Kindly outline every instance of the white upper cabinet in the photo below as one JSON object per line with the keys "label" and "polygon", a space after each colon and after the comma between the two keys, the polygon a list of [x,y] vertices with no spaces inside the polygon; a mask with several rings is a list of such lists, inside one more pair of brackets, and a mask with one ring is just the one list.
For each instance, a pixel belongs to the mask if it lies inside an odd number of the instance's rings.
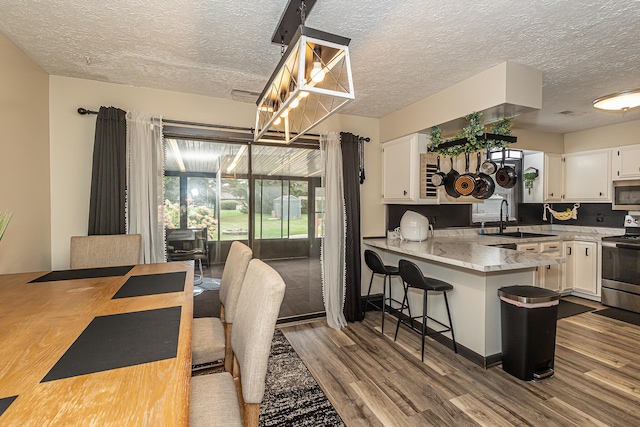
{"label": "white upper cabinet", "polygon": [[[612,165],[610,149],[605,149],[564,154],[544,153],[544,166],[542,171],[543,183],[543,196],[541,201],[546,203],[563,202],[611,202],[611,175]],[[534,202],[538,201],[537,197],[528,202]]]}
{"label": "white upper cabinet", "polygon": [[[414,134],[396,139],[383,144],[383,181],[382,194],[384,203],[395,204],[434,204],[438,202],[436,187],[431,184],[430,177],[436,170],[435,154],[427,152],[427,139],[425,134]],[[421,166],[421,154],[424,160]]]}
{"label": "white upper cabinet", "polygon": [[607,149],[564,154],[564,202],[602,202],[611,201],[610,191],[611,183],[611,162],[610,158],[611,151]]}
{"label": "white upper cabinet", "polygon": [[636,179],[640,178],[640,145],[631,145],[629,146],[620,147],[612,149],[612,177],[614,180],[621,179]]}
{"label": "white upper cabinet", "polygon": [[564,171],[562,155],[558,154],[546,153],[544,156],[544,168],[543,172],[544,192],[543,200],[546,202],[557,202],[562,201],[564,190]]}

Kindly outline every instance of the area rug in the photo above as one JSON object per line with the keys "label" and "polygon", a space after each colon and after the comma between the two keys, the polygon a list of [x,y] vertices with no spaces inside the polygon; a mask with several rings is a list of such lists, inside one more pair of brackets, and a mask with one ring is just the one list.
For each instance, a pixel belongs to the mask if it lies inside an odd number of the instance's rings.
{"label": "area rug", "polygon": [[316,381],[290,344],[281,332],[277,330],[274,335],[269,360],[266,382],[265,398],[260,408],[260,426],[345,426],[343,422]]}
{"label": "area rug", "polygon": [[202,281],[196,285],[198,286],[204,290],[209,290],[207,291],[215,290],[219,290],[220,288],[220,279],[218,278],[214,278],[204,277]]}
{"label": "area rug", "polygon": [[640,314],[637,313],[615,308],[608,308],[596,311],[593,313],[628,323],[638,326],[640,326]]}
{"label": "area rug", "polygon": [[561,319],[569,317],[591,311],[595,310],[594,308],[579,304],[563,300],[560,300],[558,310],[557,319]]}
{"label": "area rug", "polygon": [[[259,425],[263,427],[276,426],[346,426],[316,381],[290,344],[281,332],[276,330],[273,338],[265,384],[265,395],[260,410]],[[194,375],[203,375],[216,373],[223,369],[219,368],[212,371],[194,373]]]}

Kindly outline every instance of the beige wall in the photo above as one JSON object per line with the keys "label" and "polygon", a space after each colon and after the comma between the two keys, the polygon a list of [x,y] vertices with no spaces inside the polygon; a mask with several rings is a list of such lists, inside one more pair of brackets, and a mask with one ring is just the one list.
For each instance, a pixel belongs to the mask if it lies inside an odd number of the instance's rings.
{"label": "beige wall", "polygon": [[[50,77],[51,152],[51,252],[53,268],[64,268],[68,266],[69,238],[74,235],[86,235],[87,229],[92,148],[95,128],[95,116],[81,116],[75,111],[80,107],[96,110],[102,105],[152,113],[170,119],[253,127],[255,108],[254,104],[188,94],[56,76]],[[384,236],[386,210],[381,201],[381,189],[382,185],[380,120],[339,114],[331,117],[313,132],[329,130],[346,131],[371,138],[371,142],[367,143],[365,153],[366,180],[361,189],[362,236]],[[559,153],[564,152],[565,139],[563,135],[514,129],[514,133],[518,138],[517,148]]]}
{"label": "beige wall", "polygon": [[[100,106],[113,106],[126,110],[141,111],[163,116],[168,119],[251,127],[255,125],[255,105],[216,98],[57,76],[51,76],[51,96],[50,103],[51,125],[51,193],[52,203],[51,222],[52,226],[51,247],[53,269],[67,268],[69,263],[69,238],[74,235],[87,235],[92,154],[96,115],[82,116],[76,112],[78,106],[97,111]],[[362,235],[378,235],[384,231],[384,210],[379,196],[381,181],[378,120],[344,115],[335,115],[313,131],[333,130],[350,132],[372,138],[366,151],[367,179],[362,187],[361,206],[363,212]]]}
{"label": "beige wall", "polygon": [[564,135],[564,152],[569,153],[589,150],[635,144],[640,144],[640,120],[628,122],[578,132],[570,133]]}
{"label": "beige wall", "polygon": [[512,148],[524,150],[532,150],[544,152],[562,154],[564,149],[564,138],[563,134],[543,132],[513,128],[512,134],[518,138],[516,143]]}
{"label": "beige wall", "polygon": [[2,131],[0,138],[0,211],[13,211],[13,218],[0,244],[0,274],[48,270],[51,264],[50,253],[51,230],[50,225],[49,158],[48,75],[0,32],[0,127]]}
{"label": "beige wall", "polygon": [[539,70],[509,62],[503,62],[441,91],[381,118],[381,138],[383,142],[428,129],[435,125],[442,126],[447,122],[456,121],[474,111],[484,111],[484,120],[496,119],[505,116],[505,109],[510,110],[530,109],[542,108],[542,74]]}

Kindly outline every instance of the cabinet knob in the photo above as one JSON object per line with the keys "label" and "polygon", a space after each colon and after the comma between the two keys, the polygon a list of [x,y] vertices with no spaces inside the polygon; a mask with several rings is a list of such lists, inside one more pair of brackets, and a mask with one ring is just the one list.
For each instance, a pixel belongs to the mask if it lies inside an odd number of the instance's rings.
{"label": "cabinet knob", "polygon": [[404,195],[407,195],[407,191],[405,189],[403,192]]}
{"label": "cabinet knob", "polygon": [[554,193],[552,193],[548,194],[552,197],[553,197]]}
{"label": "cabinet knob", "polygon": [[572,248],[570,247],[566,248],[568,249],[568,255],[572,255]]}
{"label": "cabinet knob", "polygon": [[603,196],[603,193],[601,192],[598,193],[600,194],[598,195]]}
{"label": "cabinet knob", "polygon": [[588,249],[590,248],[585,248],[585,252],[586,256],[589,256],[589,250]]}

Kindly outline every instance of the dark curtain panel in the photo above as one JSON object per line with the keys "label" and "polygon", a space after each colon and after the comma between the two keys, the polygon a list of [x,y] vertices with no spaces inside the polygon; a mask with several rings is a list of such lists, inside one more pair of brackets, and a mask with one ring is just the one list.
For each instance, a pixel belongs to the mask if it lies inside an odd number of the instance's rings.
{"label": "dark curtain panel", "polygon": [[88,235],[124,234],[126,232],[125,219],[126,162],[126,112],[114,107],[101,107],[97,116],[94,145]]}
{"label": "dark curtain panel", "polygon": [[341,147],[343,162],[343,171],[346,218],[346,251],[345,255],[346,273],[346,295],[344,313],[346,320],[351,322],[362,320],[361,297],[361,263],[360,240],[360,163],[358,147],[358,137],[350,133],[341,133]]}

